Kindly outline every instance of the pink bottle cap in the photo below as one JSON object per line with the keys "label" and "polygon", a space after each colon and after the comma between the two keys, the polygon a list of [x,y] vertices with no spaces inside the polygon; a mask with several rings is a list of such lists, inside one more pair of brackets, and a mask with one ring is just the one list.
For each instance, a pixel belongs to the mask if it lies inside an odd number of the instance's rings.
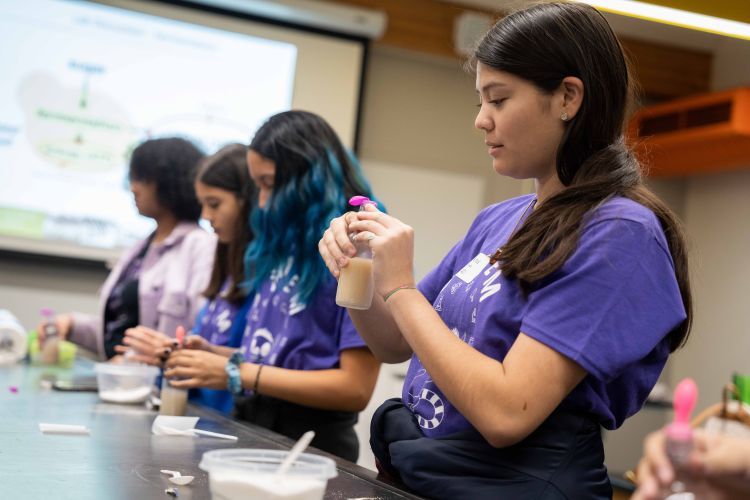
{"label": "pink bottle cap", "polygon": [[377,203],[365,196],[357,195],[350,198],[349,203],[350,205],[358,207],[368,204],[372,204],[377,206]]}
{"label": "pink bottle cap", "polygon": [[674,393],[673,403],[674,411],[674,421],[666,428],[667,437],[676,440],[689,440],[692,436],[692,429],[690,425],[690,417],[696,403],[698,394],[698,390],[694,380],[690,378],[685,378],[677,386]]}
{"label": "pink bottle cap", "polygon": [[46,318],[50,318],[54,316],[54,310],[50,308],[46,307],[40,309],[40,315],[41,315]]}

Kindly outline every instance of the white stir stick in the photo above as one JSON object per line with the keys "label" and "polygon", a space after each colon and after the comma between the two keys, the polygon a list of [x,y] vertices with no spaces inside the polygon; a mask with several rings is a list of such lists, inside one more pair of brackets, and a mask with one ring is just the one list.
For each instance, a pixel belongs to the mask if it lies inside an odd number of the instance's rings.
{"label": "white stir stick", "polygon": [[315,436],[315,431],[306,431],[291,449],[286,458],[282,462],[276,472],[277,475],[284,475],[290,467],[307,447]]}

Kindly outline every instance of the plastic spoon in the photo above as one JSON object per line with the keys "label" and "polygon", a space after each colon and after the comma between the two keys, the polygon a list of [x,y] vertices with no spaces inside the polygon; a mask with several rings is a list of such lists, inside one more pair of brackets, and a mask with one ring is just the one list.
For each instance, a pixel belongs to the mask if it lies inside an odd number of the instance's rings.
{"label": "plastic spoon", "polygon": [[194,436],[195,434],[218,438],[223,439],[232,440],[236,440],[239,438],[236,436],[224,434],[198,429],[188,429],[182,430],[169,427],[162,425],[159,427],[168,434],[182,435],[187,436]]}
{"label": "plastic spoon", "polygon": [[282,462],[276,472],[277,475],[282,475],[286,473],[290,467],[307,447],[315,436],[315,431],[306,431],[291,449],[286,458]]}
{"label": "plastic spoon", "polygon": [[184,476],[178,471],[164,470],[160,470],[160,472],[165,474],[169,474],[173,477],[168,478],[170,482],[179,485],[186,485],[193,481],[194,476]]}

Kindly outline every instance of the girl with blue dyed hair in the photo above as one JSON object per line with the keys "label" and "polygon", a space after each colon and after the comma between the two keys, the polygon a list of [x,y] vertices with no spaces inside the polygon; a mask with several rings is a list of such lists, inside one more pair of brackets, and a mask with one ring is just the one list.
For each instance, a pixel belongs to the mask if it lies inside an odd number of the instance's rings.
{"label": "girl with blue dyed hair", "polygon": [[345,310],[335,304],[336,282],[328,273],[318,253],[318,240],[330,220],[346,212],[348,199],[354,195],[373,196],[354,156],[346,150],[330,126],[320,117],[310,112],[290,111],[272,116],[257,132],[250,145],[247,156],[250,175],[258,189],[258,204],[251,216],[251,227],[255,238],[246,250],[245,261],[249,287],[254,295],[240,349],[228,359],[206,351],[181,350],[169,356],[167,376],[185,379],[171,382],[173,386],[227,388],[238,396],[236,408],[238,418],[265,427],[294,439],[311,429],[315,431],[314,446],[352,461],[357,460],[359,445],[353,428],[358,414],[369,403],[380,366],[358,334]]}

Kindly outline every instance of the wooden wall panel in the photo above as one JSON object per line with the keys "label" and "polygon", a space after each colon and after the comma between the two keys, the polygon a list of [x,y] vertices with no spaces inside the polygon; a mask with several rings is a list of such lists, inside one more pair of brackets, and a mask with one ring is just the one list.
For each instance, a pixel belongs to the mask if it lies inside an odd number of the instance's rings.
{"label": "wooden wall panel", "polygon": [[[336,0],[332,2],[382,10],[388,15],[388,27],[383,37],[374,43],[446,57],[458,57],[453,47],[453,27],[455,19],[464,11],[470,11],[465,6],[437,0]],[[651,100],[660,100],[702,93],[709,91],[712,55],[707,52],[668,46],[627,38],[621,38],[632,62],[644,95]]]}
{"label": "wooden wall panel", "polygon": [[704,93],[709,91],[712,66],[712,53],[667,46],[620,37],[622,43],[631,61],[633,69],[644,93],[650,98],[660,100]]}
{"label": "wooden wall panel", "polygon": [[386,32],[376,43],[448,57],[457,57],[453,45],[452,37],[454,21],[461,13],[467,10],[465,7],[434,0],[338,0],[333,3],[341,3],[376,9],[383,11],[388,15],[388,24]]}

